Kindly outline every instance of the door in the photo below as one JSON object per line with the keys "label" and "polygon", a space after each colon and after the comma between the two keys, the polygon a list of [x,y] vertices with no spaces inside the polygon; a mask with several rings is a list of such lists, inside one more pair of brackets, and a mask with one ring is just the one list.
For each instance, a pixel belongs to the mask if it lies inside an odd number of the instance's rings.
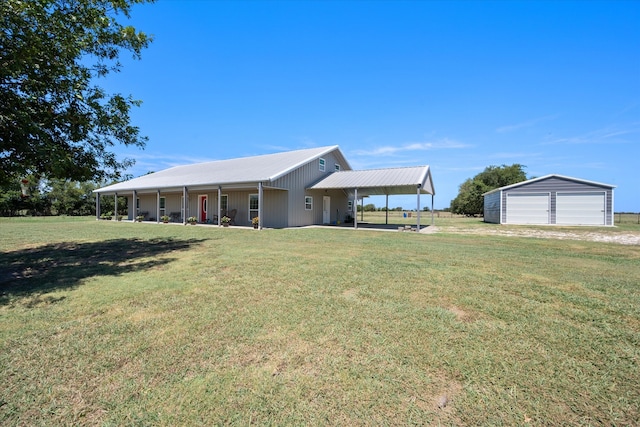
{"label": "door", "polygon": [[323,224],[329,224],[330,222],[330,196],[323,196]]}
{"label": "door", "polygon": [[566,225],[605,225],[605,194],[602,192],[585,192],[583,193],[558,193],[556,200],[556,223]]}
{"label": "door", "polygon": [[208,196],[206,195],[200,195],[199,198],[199,212],[198,219],[199,217],[199,222],[204,223],[208,222],[207,221]]}
{"label": "door", "polygon": [[550,197],[549,193],[507,193],[506,224],[550,224],[549,214],[550,204]]}

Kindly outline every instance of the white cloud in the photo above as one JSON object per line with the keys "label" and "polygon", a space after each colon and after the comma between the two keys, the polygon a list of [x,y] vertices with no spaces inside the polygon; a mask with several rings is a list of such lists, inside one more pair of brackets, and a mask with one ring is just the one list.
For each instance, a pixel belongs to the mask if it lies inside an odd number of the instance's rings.
{"label": "white cloud", "polygon": [[622,144],[632,142],[630,138],[622,138],[622,136],[636,134],[640,132],[640,128],[638,123],[632,123],[626,127],[620,128],[614,125],[585,133],[580,135],[556,138],[545,141],[545,144]]}
{"label": "white cloud", "polygon": [[458,142],[447,138],[444,138],[439,140],[431,142],[413,142],[397,145],[393,145],[379,146],[364,150],[354,150],[353,154],[360,156],[370,156],[391,155],[405,152],[420,151],[425,151],[443,149],[458,149],[471,147],[471,145]]}
{"label": "white cloud", "polygon": [[513,132],[514,131],[534,126],[537,124],[542,122],[556,119],[560,115],[549,115],[532,119],[515,124],[502,126],[496,129],[496,132],[501,133]]}

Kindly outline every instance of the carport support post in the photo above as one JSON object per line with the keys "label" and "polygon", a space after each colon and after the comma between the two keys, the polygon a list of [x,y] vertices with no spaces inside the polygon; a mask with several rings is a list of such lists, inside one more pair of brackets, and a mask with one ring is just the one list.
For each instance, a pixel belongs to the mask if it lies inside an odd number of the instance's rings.
{"label": "carport support post", "polygon": [[258,222],[258,229],[262,231],[263,223],[263,208],[262,204],[263,196],[263,186],[262,182],[259,182],[258,185]]}
{"label": "carport support post", "polygon": [[431,225],[434,225],[434,196],[432,193],[431,198]]}
{"label": "carport support post", "polygon": [[220,185],[218,188],[218,191],[217,215],[218,219],[218,226],[220,227],[222,226],[221,217],[221,203],[222,189]]}
{"label": "carport support post", "polygon": [[417,222],[416,231],[420,232],[420,193],[421,185],[418,185],[417,188]]}
{"label": "carport support post", "polygon": [[354,217],[354,228],[357,229],[358,227],[357,213],[358,199],[358,193],[357,189],[358,188],[354,189],[354,204],[356,207],[356,211]]}
{"label": "carport support post", "polygon": [[386,200],[385,213],[386,215],[385,224],[388,225],[388,194],[386,194]]}

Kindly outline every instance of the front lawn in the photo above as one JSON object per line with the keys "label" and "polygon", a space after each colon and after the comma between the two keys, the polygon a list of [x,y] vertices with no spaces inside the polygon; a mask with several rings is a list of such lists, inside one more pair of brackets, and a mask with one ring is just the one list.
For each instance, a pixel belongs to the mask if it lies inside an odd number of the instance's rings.
{"label": "front lawn", "polygon": [[0,219],[0,421],[1,425],[251,425],[630,425],[640,424],[640,246],[582,241],[441,232],[426,234],[328,228],[262,230],[104,221],[71,218]]}

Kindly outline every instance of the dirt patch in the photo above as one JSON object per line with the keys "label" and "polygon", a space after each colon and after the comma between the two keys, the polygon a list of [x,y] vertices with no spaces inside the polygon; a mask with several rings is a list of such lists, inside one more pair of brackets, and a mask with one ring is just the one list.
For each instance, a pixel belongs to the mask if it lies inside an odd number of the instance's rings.
{"label": "dirt patch", "polygon": [[471,322],[475,320],[471,314],[464,310],[456,306],[449,306],[448,309],[451,312],[455,315],[458,321],[463,322]]}

